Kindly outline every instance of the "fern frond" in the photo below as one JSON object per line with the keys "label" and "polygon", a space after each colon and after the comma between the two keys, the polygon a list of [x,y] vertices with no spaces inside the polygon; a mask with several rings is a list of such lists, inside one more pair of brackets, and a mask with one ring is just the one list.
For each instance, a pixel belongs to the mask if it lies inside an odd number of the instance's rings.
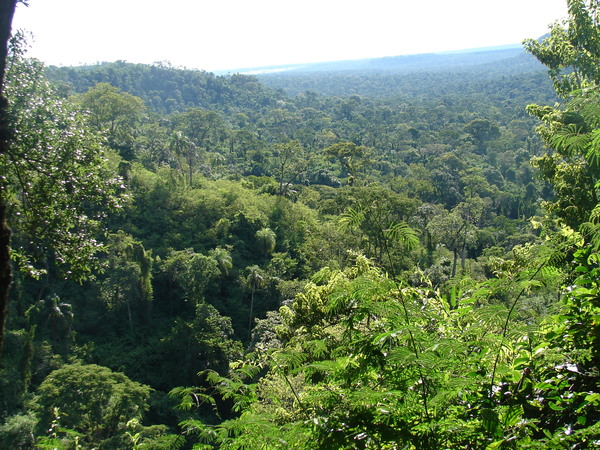
{"label": "fern frond", "polygon": [[176,387],[169,392],[169,396],[173,398],[179,398],[180,402],[177,406],[177,408],[182,410],[187,411],[207,403],[215,407],[216,402],[212,396],[199,392],[197,387]]}
{"label": "fern frond", "polygon": [[192,434],[198,436],[201,442],[205,444],[211,444],[219,440],[219,435],[216,428],[205,424],[199,420],[192,419],[188,419],[179,423],[179,425],[182,429],[184,434]]}
{"label": "fern frond", "polygon": [[235,369],[235,374],[242,378],[251,379],[255,378],[259,374],[262,369],[261,365],[249,364],[244,364],[244,365]]}
{"label": "fern frond", "polygon": [[309,372],[315,372],[329,375],[333,373],[338,372],[344,369],[346,365],[342,360],[338,359],[336,360],[329,360],[316,362],[308,365],[306,367]]}
{"label": "fern frond", "polygon": [[593,222],[588,222],[581,225],[580,228],[581,233],[587,237],[587,238],[593,246],[595,250],[600,249],[600,207],[597,206],[592,213],[590,219]]}
{"label": "fern frond", "polygon": [[360,302],[368,302],[379,301],[386,297],[388,293],[396,287],[394,281],[377,275],[375,277],[365,276],[355,279],[349,287],[351,296],[355,298]]}
{"label": "fern frond", "polygon": [[329,300],[326,305],[327,311],[330,315],[337,315],[346,312],[350,309],[356,304],[356,300],[345,290],[339,289],[330,296]]}
{"label": "fern frond", "polygon": [[282,369],[294,370],[302,366],[303,363],[307,360],[307,356],[305,353],[295,352],[296,351],[285,352],[279,351],[281,352],[274,353],[272,358],[276,366]]}
{"label": "fern frond", "polygon": [[212,370],[208,370],[203,373],[206,375],[206,379],[211,385],[215,385],[219,384],[223,382],[229,381],[228,379],[219,375],[216,371]]}
{"label": "fern frond", "polygon": [[[184,447],[186,440],[183,436],[179,435],[171,434],[166,434],[168,435],[161,436],[153,440],[152,445],[148,448],[154,448],[158,449],[162,448],[170,450],[178,450]],[[144,443],[142,443],[141,448],[145,448],[147,445]]]}
{"label": "fern frond", "polygon": [[589,141],[588,148],[586,156],[590,164],[596,167],[600,166],[600,129],[594,129],[589,136]]}
{"label": "fern frond", "polygon": [[393,224],[387,229],[384,230],[384,234],[393,241],[398,242],[404,245],[407,250],[412,250],[418,247],[420,242],[417,231],[404,222],[398,222]]}
{"label": "fern frond", "polygon": [[360,227],[365,218],[365,211],[363,206],[359,204],[356,209],[352,208],[348,208],[348,210],[340,215],[340,218],[338,224],[341,231],[347,231],[356,229]]}
{"label": "fern frond", "polygon": [[495,332],[499,331],[507,318],[508,311],[504,305],[487,305],[474,310],[473,322],[483,326],[485,330]]}
{"label": "fern frond", "polygon": [[582,127],[580,124],[570,123],[561,126],[554,134],[550,140],[551,146],[555,148],[560,149],[565,153],[569,155],[586,154],[589,142],[590,142],[590,136],[584,132]]}
{"label": "fern frond", "polygon": [[506,336],[510,342],[522,342],[528,339],[531,335],[539,330],[538,326],[527,325],[529,326],[514,326],[508,331]]}
{"label": "fern frond", "polygon": [[577,110],[582,117],[590,128],[596,128],[600,127],[600,103],[598,100],[597,96],[589,96],[580,91],[578,95],[574,95],[573,100],[569,102],[568,108],[571,110]]}
{"label": "fern frond", "polygon": [[[596,205],[590,214],[590,221],[595,224],[596,224],[600,223],[600,204]],[[596,189],[597,188],[600,186],[596,185]]]}
{"label": "fern frond", "polygon": [[303,344],[303,348],[312,356],[316,358],[320,358],[327,354],[328,350],[327,344],[322,340],[312,340],[307,342]]}
{"label": "fern frond", "polygon": [[450,357],[454,355],[463,354],[465,351],[465,344],[459,340],[453,339],[441,339],[431,346],[425,350],[425,352],[434,353],[442,358],[446,358]]}

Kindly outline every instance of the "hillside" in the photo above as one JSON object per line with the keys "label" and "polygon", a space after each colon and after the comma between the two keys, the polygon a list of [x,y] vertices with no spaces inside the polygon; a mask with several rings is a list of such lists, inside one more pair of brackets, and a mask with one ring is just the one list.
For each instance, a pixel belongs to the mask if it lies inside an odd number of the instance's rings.
{"label": "hillside", "polygon": [[[600,311],[597,142],[598,128],[597,88],[574,91],[575,100],[560,104],[545,69],[517,47],[321,64],[278,73],[220,75],[172,67],[115,62],[83,67],[48,67],[25,57],[15,38],[7,74],[8,120],[13,133],[10,151],[0,157],[1,187],[6,192],[15,268],[0,381],[0,448],[145,448],[330,449],[557,448],[596,444],[600,417],[598,385]],[[598,86],[596,57],[591,65],[564,74],[564,85]],[[540,43],[530,49],[533,54],[554,54]]]}
{"label": "hillside", "polygon": [[[534,57],[525,53],[521,45],[510,45],[498,47],[465,50],[449,52],[403,55],[365,59],[279,66],[272,66],[232,70],[228,73],[264,75],[273,74],[290,74],[294,75],[321,72],[346,72],[350,71],[369,72],[385,72],[404,73],[452,71],[456,70],[460,71],[490,64],[501,64],[505,66],[503,70],[511,72],[515,69],[509,66],[522,66],[522,70],[527,70],[524,64],[530,68],[541,69],[541,65]],[[516,61],[520,58],[524,61]]]}
{"label": "hillside", "polygon": [[554,95],[544,67],[520,47],[503,47],[437,54],[427,54],[293,66],[290,70],[280,71],[280,67],[263,68],[242,70],[238,73],[217,75],[209,72],[174,68],[167,65],[148,65],[117,62],[81,67],[48,67],[47,72],[51,80],[61,84],[66,92],[83,92],[99,82],[105,82],[143,99],[147,106],[160,113],[182,111],[191,106],[224,111],[239,109],[251,111],[273,106],[277,101],[284,100],[283,93],[292,96],[308,91],[325,96],[358,96],[404,100],[434,99],[459,93],[461,97],[484,95],[491,99],[498,98],[497,106],[505,106],[507,101],[521,107],[533,102],[546,103],[553,100]]}
{"label": "hillside", "polygon": [[263,83],[276,89],[282,89],[292,95],[308,90],[327,95],[346,95],[351,94],[382,97],[401,95],[415,97],[421,95],[442,95],[449,91],[473,91],[473,84],[478,85],[474,89],[487,89],[479,83],[502,84],[509,76],[523,80],[530,77],[536,78],[537,82],[548,84],[545,68],[532,56],[519,47],[465,51],[448,53],[412,55],[344,62],[326,63],[294,67],[287,70],[279,70],[275,68],[253,71]]}

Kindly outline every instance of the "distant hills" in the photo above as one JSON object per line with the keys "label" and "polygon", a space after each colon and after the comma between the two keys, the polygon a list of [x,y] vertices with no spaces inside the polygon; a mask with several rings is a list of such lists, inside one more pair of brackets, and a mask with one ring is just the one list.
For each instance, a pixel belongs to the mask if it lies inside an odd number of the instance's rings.
{"label": "distant hills", "polygon": [[324,96],[338,97],[355,95],[374,98],[437,99],[449,96],[484,96],[489,101],[493,96],[499,104],[513,103],[522,110],[520,105],[539,100],[539,92],[547,92],[549,97],[554,94],[545,67],[518,44],[499,47],[472,49],[460,51],[317,63],[243,69],[225,74],[175,68],[168,65],[155,65],[133,64],[120,61],[80,67],[49,67],[47,72],[51,80],[59,84],[65,92],[83,92],[100,82],[109,83],[125,91],[142,98],[151,109],[164,114],[197,107],[222,111],[237,107],[246,110],[257,110],[285,98],[308,92]]}
{"label": "distant hills", "polygon": [[349,72],[406,74],[420,72],[441,72],[469,70],[486,71],[501,65],[507,73],[539,71],[542,67],[536,59],[526,53],[520,44],[493,47],[469,49],[457,51],[407,55],[365,59],[289,65],[270,66],[240,69],[224,72],[218,74],[233,73],[263,76],[276,75],[291,75],[321,72]]}
{"label": "distant hills", "polygon": [[290,95],[296,95],[301,92],[310,91],[323,95],[335,96],[356,95],[374,97],[419,97],[424,95],[430,97],[441,97],[451,92],[495,94],[505,89],[508,84],[515,84],[518,91],[532,84],[537,85],[544,84],[551,91],[546,68],[519,44],[496,47],[471,49],[459,51],[411,55],[344,61],[297,65],[256,68],[238,72],[244,74],[253,74],[264,84],[274,89],[279,89]]}

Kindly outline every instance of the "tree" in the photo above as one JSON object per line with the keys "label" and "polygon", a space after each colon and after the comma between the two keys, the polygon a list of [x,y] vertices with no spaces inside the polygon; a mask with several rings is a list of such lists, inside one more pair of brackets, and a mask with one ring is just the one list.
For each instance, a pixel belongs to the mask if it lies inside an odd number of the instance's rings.
{"label": "tree", "polygon": [[205,152],[210,151],[211,144],[216,144],[222,140],[225,128],[225,124],[217,112],[205,110],[198,108],[193,108],[175,117],[174,122],[177,126],[175,132],[180,131],[183,137],[187,139],[181,147],[186,159],[189,173],[190,183],[198,160],[202,161]]}
{"label": "tree", "polygon": [[254,297],[256,290],[264,286],[266,279],[266,274],[261,270],[259,266],[253,264],[248,270],[249,272],[245,280],[246,284],[250,289],[251,293],[251,297],[249,318],[248,331],[248,339],[250,339],[251,334],[252,324],[254,316],[253,309],[254,311]]}
{"label": "tree", "polygon": [[214,249],[209,251],[209,255],[216,261],[218,267],[221,274],[220,280],[220,294],[222,298],[225,298],[226,294],[224,279],[228,277],[230,269],[234,268],[233,267],[233,262],[230,251],[227,249],[222,247],[218,247]]}
{"label": "tree", "polygon": [[213,257],[194,252],[191,248],[180,251],[172,251],[164,263],[165,269],[170,275],[172,281],[176,281],[183,291],[184,298],[193,305],[197,305],[204,302],[207,288],[221,273],[217,260]]}
{"label": "tree", "polygon": [[575,91],[582,89],[597,87],[600,80],[600,68],[598,64],[600,57],[600,30],[598,26],[600,15],[600,2],[596,0],[567,0],[569,17],[552,25],[549,36],[541,41],[530,39],[524,41],[524,47],[549,69],[549,75],[554,84],[557,94],[562,98],[567,98]]}
{"label": "tree", "polygon": [[54,371],[43,381],[37,392],[35,404],[40,416],[39,430],[48,430],[54,418],[54,410],[58,407],[61,414],[60,426],[83,434],[85,441],[92,445],[125,433],[127,421],[134,419],[141,419],[148,406],[149,397],[151,390],[148,386],[132,381],[123,374],[98,365],[68,364]]}
{"label": "tree", "polygon": [[452,277],[456,275],[457,264],[460,256],[461,260],[461,267],[464,272],[465,268],[465,256],[467,246],[473,244],[476,237],[475,233],[477,224],[483,212],[483,201],[478,197],[474,197],[464,202],[459,203],[452,211],[443,210],[442,214],[433,217],[428,223],[427,228],[433,237],[453,252]]}
{"label": "tree", "polygon": [[175,160],[172,153],[169,148],[169,137],[167,128],[161,124],[157,123],[149,123],[142,127],[141,134],[137,139],[135,152],[137,161],[141,162],[146,169],[155,169],[163,165],[167,165],[173,167]]}
{"label": "tree", "polygon": [[[51,258],[56,265],[63,268],[63,274],[78,279],[87,278],[98,264],[96,253],[103,247],[98,239],[104,234],[102,222],[107,213],[120,205],[119,191],[122,181],[111,171],[104,157],[101,136],[87,129],[85,117],[59,98],[44,77],[41,63],[23,58],[22,36],[17,35],[12,41],[8,62],[4,92],[10,103],[3,117],[14,132],[0,154],[0,220],[3,224],[2,242],[0,246],[0,273],[2,324],[5,316],[8,289],[11,279],[9,266],[11,253],[22,270],[37,277],[44,269],[34,267],[36,260]],[[6,223],[8,217],[17,231],[14,235],[15,244],[11,249],[10,232]]]}
{"label": "tree", "polygon": [[255,235],[257,246],[260,252],[263,256],[267,256],[271,254],[274,250],[276,246],[276,235],[274,231],[267,227],[268,228],[263,228],[257,231]]}
{"label": "tree", "polygon": [[194,160],[196,157],[196,147],[193,143],[183,132],[176,130],[170,135],[170,147],[178,161],[179,168],[184,174],[184,165],[181,160],[181,158],[185,158],[187,162],[189,187],[192,187],[193,178]]}
{"label": "tree", "polygon": [[575,228],[587,220],[590,212],[598,203],[597,183],[600,179],[599,149],[600,145],[600,112],[597,107],[600,96],[600,29],[598,25],[600,18],[600,1],[568,0],[569,18],[553,25],[549,36],[540,42],[531,39],[524,42],[525,48],[547,67],[557,93],[564,103],[558,107],[528,105],[528,112],[542,121],[537,131],[551,150],[542,156],[533,159],[533,165],[538,168],[542,177],[553,185],[557,199],[546,203],[547,208]]}
{"label": "tree", "polygon": [[209,251],[209,255],[214,258],[220,271],[222,276],[225,277],[229,274],[229,271],[233,266],[232,258],[230,252],[226,249],[222,247],[218,247]]}
{"label": "tree", "polygon": [[349,176],[349,184],[353,185],[355,177],[360,169],[364,167],[367,163],[369,151],[366,146],[359,146],[352,142],[341,142],[332,145],[324,149],[324,154],[333,159],[337,159],[341,165],[345,174]]}
{"label": "tree", "polygon": [[26,314],[27,318],[35,325],[41,325],[50,329],[50,336],[51,340],[54,345],[58,344],[58,337],[60,330],[67,338],[70,333],[73,319],[72,305],[61,301],[61,300],[55,293],[40,300],[29,309]]}
{"label": "tree", "polygon": [[168,333],[162,337],[156,349],[157,355],[157,372],[162,383],[161,388],[170,389],[177,386],[190,385],[196,382],[198,378],[198,372],[206,369],[219,370],[226,370],[230,361],[234,361],[239,358],[242,352],[240,343],[234,339],[234,332],[230,318],[223,316],[212,305],[202,302],[194,306],[194,311],[176,319]]}
{"label": "tree", "polygon": [[417,232],[407,225],[403,218],[410,213],[414,203],[402,195],[396,194],[387,189],[367,188],[353,188],[353,206],[347,208],[345,212],[340,215],[339,226],[342,231],[357,233],[361,246],[359,250],[364,252],[366,256],[374,259],[394,277],[399,273],[397,269],[406,264],[407,255],[418,247],[419,243]]}
{"label": "tree", "polygon": [[472,136],[477,145],[477,147],[480,151],[484,151],[483,145],[485,142],[500,137],[500,131],[497,125],[489,120],[485,119],[474,119],[468,123],[463,127],[463,131]]}
{"label": "tree", "polygon": [[143,100],[128,93],[124,92],[108,83],[98,83],[81,96],[80,105],[87,112],[89,122],[96,130],[105,132],[108,138],[109,145],[116,150],[127,160],[133,160],[133,152],[134,130],[141,120],[145,108]]}
{"label": "tree", "polygon": [[136,309],[142,309],[141,315],[144,319],[148,320],[150,306],[153,299],[152,276],[152,261],[151,252],[145,250],[142,244],[120,230],[119,232],[108,236],[107,261],[107,269],[99,284],[101,299],[107,304],[110,309],[118,310],[125,306],[127,312],[127,316],[131,330],[133,330],[133,315]]}
{"label": "tree", "polygon": [[[11,139],[13,135],[7,119],[8,101],[5,92],[5,79],[8,50],[8,44],[11,32],[12,21],[18,0],[1,0],[0,5],[0,158],[4,158],[8,153]],[[10,252],[11,244],[11,230],[7,222],[7,201],[8,195],[4,186],[0,182],[0,359],[2,352],[6,317],[8,310],[8,296],[9,288],[12,282],[12,272]]]}
{"label": "tree", "polygon": [[283,195],[287,193],[290,186],[307,167],[307,162],[305,154],[301,144],[297,141],[291,141],[284,143],[276,144],[272,147],[277,166],[277,178],[279,182],[279,195]]}

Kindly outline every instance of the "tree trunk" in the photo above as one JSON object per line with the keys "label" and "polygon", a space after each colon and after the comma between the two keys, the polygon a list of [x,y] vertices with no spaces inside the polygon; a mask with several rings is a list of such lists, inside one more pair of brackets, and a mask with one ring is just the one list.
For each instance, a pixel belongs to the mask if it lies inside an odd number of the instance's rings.
{"label": "tree trunk", "polygon": [[[0,89],[2,89],[4,85],[4,81],[6,65],[6,61],[8,52],[8,41],[10,37],[13,17],[17,2],[17,0],[0,0]],[[6,115],[2,114],[2,119],[4,119]]]}
{"label": "tree trunk", "polygon": [[451,277],[454,278],[456,275],[456,271],[458,256],[458,249],[456,246],[453,250],[453,261]]}
{"label": "tree trunk", "polygon": [[127,312],[128,314],[128,319],[130,327],[131,332],[133,332],[133,327],[132,314],[130,305],[129,301],[126,301]]}
{"label": "tree trunk", "polygon": [[[7,108],[8,104],[7,100],[4,96],[4,81],[8,48],[8,41],[10,37],[12,21],[17,2],[17,0],[0,0],[0,155],[8,153],[9,144],[11,139],[11,134],[7,119]],[[6,215],[6,195],[3,187],[0,184],[0,356],[1,356],[4,339],[4,333],[6,318],[8,310],[8,296],[10,285],[12,281],[12,270],[10,258],[10,246],[11,230],[7,224]]]}
{"label": "tree trunk", "polygon": [[12,269],[10,259],[10,245],[11,231],[6,222],[6,206],[4,198],[4,193],[0,185],[0,356],[4,339],[4,330],[8,308],[8,297],[10,285],[12,281]]}
{"label": "tree trunk", "polygon": [[252,325],[253,313],[254,297],[255,289],[253,286],[251,289],[251,294],[250,313],[248,329],[248,342],[250,342],[251,336]]}

